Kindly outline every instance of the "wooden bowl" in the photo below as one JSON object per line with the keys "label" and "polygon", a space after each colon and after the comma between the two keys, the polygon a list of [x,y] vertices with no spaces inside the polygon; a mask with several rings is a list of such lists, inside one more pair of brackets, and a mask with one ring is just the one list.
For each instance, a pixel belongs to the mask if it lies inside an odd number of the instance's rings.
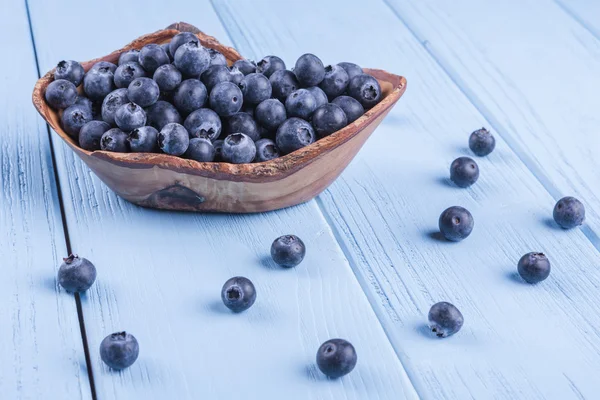
{"label": "wooden bowl", "polygon": [[[250,164],[233,164],[218,162],[198,162],[164,154],[144,153],[120,153],[101,151],[86,151],[61,128],[59,114],[50,108],[45,99],[44,93],[49,83],[53,81],[54,70],[47,73],[36,83],[33,93],[33,103],[44,119],[103,182],[120,196],[133,203],[146,207],[175,210],[244,213],[269,211],[303,203],[313,198],[324,190],[338,177],[404,92],[406,88],[406,78],[380,70],[365,68],[365,72],[375,77],[380,83],[384,96],[382,101],[348,126],[310,145],[274,160]],[[101,58],[82,63],[86,71],[95,63],[102,60],[116,63],[121,52],[131,49],[139,49],[150,43],[164,44],[181,31],[190,31],[196,33],[203,46],[215,49],[224,54],[230,64],[243,57],[234,49],[220,44],[216,39],[201,32],[189,24],[176,23],[163,30],[142,36],[123,48]]]}

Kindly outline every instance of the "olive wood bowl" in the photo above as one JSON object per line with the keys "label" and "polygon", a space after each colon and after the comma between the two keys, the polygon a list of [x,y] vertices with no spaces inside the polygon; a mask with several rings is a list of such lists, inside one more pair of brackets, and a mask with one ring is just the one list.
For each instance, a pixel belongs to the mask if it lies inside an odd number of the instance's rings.
{"label": "olive wood bowl", "polygon": [[[37,81],[33,93],[33,103],[40,114],[53,129],[106,185],[123,198],[140,206],[172,210],[247,213],[274,210],[303,203],[313,198],[329,186],[341,173],[357,153],[361,147],[406,90],[406,78],[381,70],[363,69],[379,81],[383,94],[382,100],[358,119],[344,128],[303,148],[281,157],[265,162],[246,164],[233,164],[221,162],[198,162],[165,154],[145,153],[121,153],[102,151],[85,151],[61,127],[59,114],[48,105],[44,95],[46,88],[53,80],[54,69],[50,71]],[[185,23],[175,23],[163,30],[142,36],[121,49],[101,58],[82,63],[86,71],[95,63],[102,60],[116,63],[121,52],[131,49],[139,49],[150,43],[164,44],[181,31],[195,32],[203,46],[215,49],[224,54],[230,64],[242,57],[235,49],[222,45],[214,38]]]}

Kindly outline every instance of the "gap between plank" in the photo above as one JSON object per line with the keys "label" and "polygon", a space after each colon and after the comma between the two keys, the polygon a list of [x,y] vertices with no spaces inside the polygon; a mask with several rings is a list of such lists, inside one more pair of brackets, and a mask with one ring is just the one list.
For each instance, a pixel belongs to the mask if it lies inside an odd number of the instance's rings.
{"label": "gap between plank", "polygon": [[[48,137],[51,156],[53,173],[56,184],[63,231],[64,239],[66,244],[67,252],[70,255],[72,251],[68,229],[60,181],[58,175],[56,158],[50,128],[46,123],[46,129]],[[79,293],[74,294],[81,336],[82,340],[91,392],[92,400],[97,400],[90,354],[81,301]],[[29,28],[31,42],[32,44],[38,79],[41,78],[41,74],[36,45],[32,24],[28,0],[25,0],[25,6]]]}
{"label": "gap between plank", "polygon": [[554,0],[554,1],[562,11],[568,15],[585,29],[591,33],[596,39],[600,41],[600,31],[598,31],[592,26],[578,16],[576,13],[560,0]]}

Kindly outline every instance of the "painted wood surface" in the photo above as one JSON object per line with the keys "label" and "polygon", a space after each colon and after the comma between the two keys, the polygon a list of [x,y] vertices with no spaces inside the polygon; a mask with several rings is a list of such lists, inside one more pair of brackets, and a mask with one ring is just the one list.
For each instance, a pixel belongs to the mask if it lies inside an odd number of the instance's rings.
{"label": "painted wood surface", "polygon": [[[161,212],[139,208],[116,197],[53,135],[69,231],[74,249],[95,262],[99,272],[96,284],[82,299],[98,397],[104,399],[226,398],[353,399],[396,399],[417,397],[404,370],[315,201],[275,213],[241,216]],[[156,0],[144,1],[85,3],[85,18],[72,19],[72,10],[81,10],[81,1],[67,0],[52,2],[32,0],[30,5],[41,70],[48,70],[61,58],[87,59],[107,53],[143,33],[158,29],[183,18],[227,43],[229,39],[209,3],[198,1],[186,3],[185,7]],[[330,337],[344,337],[354,342],[360,361],[353,374],[336,381],[327,380],[315,369],[314,359],[318,345]],[[97,349],[104,336],[118,330],[128,330],[138,338],[141,348],[140,358],[133,367],[119,373],[108,370],[101,362]],[[245,275],[256,283],[258,302],[246,313],[237,316],[227,312],[220,300],[220,288],[227,279],[236,275]],[[280,270],[269,261],[269,246],[275,237],[292,231],[307,243],[308,253],[302,265],[292,270]],[[85,32],[71,37],[68,42],[56,40],[56,26],[68,26],[71,32]],[[123,24],[107,28],[106,22],[114,19],[117,12]]]}
{"label": "painted wood surface", "polygon": [[[240,53],[257,59],[267,54],[281,55],[290,68],[297,57],[307,51],[322,56],[325,62],[354,61],[366,67],[379,67],[408,77],[408,88],[406,94],[345,172],[318,201],[339,238],[354,269],[420,396],[429,399],[506,398],[593,398],[600,388],[593,373],[600,368],[600,317],[595,309],[600,281],[600,256],[581,230],[562,231],[551,221],[554,199],[503,139],[506,131],[494,132],[499,142],[496,151],[488,158],[477,158],[482,173],[479,182],[469,190],[459,189],[448,183],[448,167],[455,156],[468,155],[467,136],[473,130],[490,124],[405,25],[382,2],[370,1],[368,7],[356,2],[330,1],[326,10],[303,2],[234,1],[216,0],[212,1]],[[451,301],[462,310],[466,321],[462,332],[447,340],[437,340],[428,335],[425,317],[431,304],[443,300]],[[458,245],[440,241],[436,235],[439,213],[452,204],[469,208],[476,218],[474,234]],[[516,274],[516,264],[521,255],[530,251],[545,251],[553,264],[553,273],[547,281],[534,287],[521,282]],[[544,156],[548,146],[541,145],[531,156]],[[567,168],[563,174],[576,181],[579,175]],[[531,108],[515,114],[530,119]]]}
{"label": "painted wood surface", "polygon": [[576,20],[600,40],[600,2],[593,0],[555,0],[559,6],[560,6]]}
{"label": "painted wood surface", "polygon": [[0,17],[0,37],[11,39],[2,47],[10,53],[10,59],[0,63],[0,84],[2,91],[0,98],[0,256],[2,271],[0,282],[0,399],[35,399],[48,398],[50,387],[63,398],[76,399],[90,399],[89,384],[75,301],[73,296],[58,288],[56,274],[62,258],[66,256],[66,248],[46,126],[31,107],[31,89],[37,79],[37,73],[26,10],[23,2],[2,2]]}

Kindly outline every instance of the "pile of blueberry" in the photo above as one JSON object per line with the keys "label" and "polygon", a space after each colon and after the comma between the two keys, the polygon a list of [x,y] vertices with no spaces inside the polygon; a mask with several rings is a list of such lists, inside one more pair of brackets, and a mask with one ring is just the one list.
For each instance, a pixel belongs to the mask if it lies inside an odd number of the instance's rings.
{"label": "pile of blueberry", "polygon": [[[61,121],[64,131],[79,142],[80,147],[90,151],[101,150],[116,152],[159,152],[203,162],[220,161],[238,164],[267,161],[295,151],[339,130],[357,119],[382,99],[382,92],[377,80],[364,72],[358,65],[346,62],[325,66],[314,54],[304,54],[298,60],[291,71],[279,57],[267,56],[257,63],[242,58],[229,67],[225,56],[216,50],[203,47],[195,34],[184,32],[173,37],[170,43],[145,45],[141,50],[129,50],[120,55],[117,65],[105,61],[97,62],[86,74],[81,64],[75,61],[60,61],[56,68],[53,82],[48,85],[45,94],[46,102],[56,110],[61,110]],[[76,88],[82,83],[82,95]]]}

